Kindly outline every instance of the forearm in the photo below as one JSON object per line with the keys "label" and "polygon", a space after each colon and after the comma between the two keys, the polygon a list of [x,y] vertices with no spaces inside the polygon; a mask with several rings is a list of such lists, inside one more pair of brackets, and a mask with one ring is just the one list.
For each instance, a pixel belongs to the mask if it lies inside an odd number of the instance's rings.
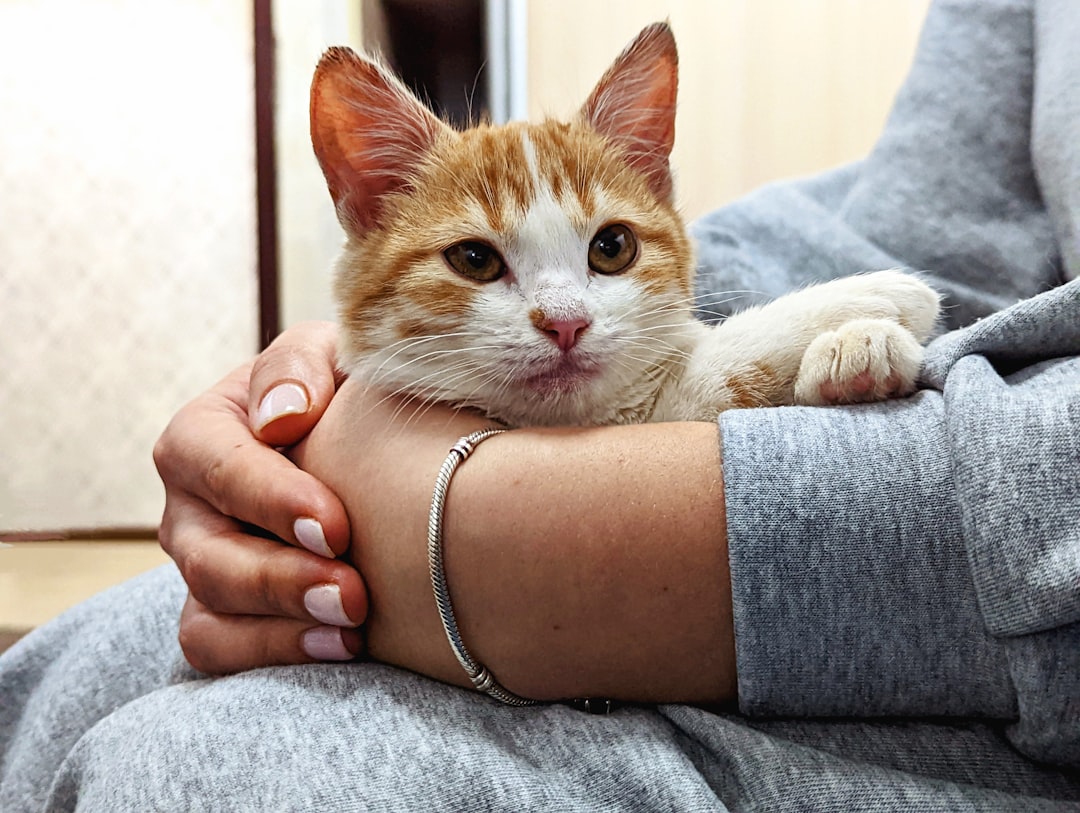
{"label": "forearm", "polygon": [[491,439],[459,474],[447,516],[447,572],[466,640],[501,679],[528,697],[605,696],[647,700],[716,701],[735,697],[728,574],[723,535],[723,506],[716,427],[710,424],[656,424],[647,426],[559,431],[521,431]]}
{"label": "forearm", "polygon": [[[658,424],[641,426],[556,430],[516,430],[485,441],[454,476],[446,503],[444,538],[446,575],[463,638],[473,654],[511,691],[540,699],[599,696],[646,701],[718,702],[735,697],[734,658],[717,431],[713,424]],[[347,413],[323,422],[298,459],[340,494],[358,531],[352,551],[369,589],[368,649],[372,656],[452,683],[468,683],[442,632],[432,595],[426,555],[426,521],[436,472],[454,440],[487,422],[436,409],[388,428],[376,443],[351,440]],[[357,414],[359,399],[344,398],[340,408]]]}

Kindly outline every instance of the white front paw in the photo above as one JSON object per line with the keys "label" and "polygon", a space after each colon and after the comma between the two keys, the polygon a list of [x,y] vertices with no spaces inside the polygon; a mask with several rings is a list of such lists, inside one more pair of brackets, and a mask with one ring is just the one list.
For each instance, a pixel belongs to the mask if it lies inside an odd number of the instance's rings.
{"label": "white front paw", "polygon": [[795,384],[795,400],[797,404],[812,405],[842,404],[877,401],[913,393],[922,362],[923,349],[910,330],[889,319],[857,319],[845,323],[835,330],[821,334],[809,345],[803,357]]}

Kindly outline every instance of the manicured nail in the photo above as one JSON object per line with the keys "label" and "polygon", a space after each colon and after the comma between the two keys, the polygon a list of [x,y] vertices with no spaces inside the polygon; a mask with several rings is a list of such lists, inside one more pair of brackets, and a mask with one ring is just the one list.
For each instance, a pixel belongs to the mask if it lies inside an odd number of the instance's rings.
{"label": "manicured nail", "polygon": [[304,388],[297,384],[291,383],[282,383],[271,389],[263,398],[259,405],[256,416],[257,429],[261,429],[276,420],[287,415],[306,413],[310,407],[310,403],[307,393]]}
{"label": "manicured nail", "polygon": [[329,548],[321,525],[317,520],[310,518],[299,518],[294,523],[293,530],[297,541],[304,547],[310,551],[326,558],[335,558],[333,551]]}
{"label": "manicured nail", "polygon": [[346,647],[342,638],[341,630],[335,626],[325,626],[308,629],[301,635],[301,646],[306,655],[314,659],[325,661],[343,661],[352,660],[354,656]]}
{"label": "manicured nail", "polygon": [[307,590],[304,595],[304,605],[313,618],[325,624],[340,627],[352,627],[356,624],[348,617],[344,610],[340,587],[335,584],[317,585]]}

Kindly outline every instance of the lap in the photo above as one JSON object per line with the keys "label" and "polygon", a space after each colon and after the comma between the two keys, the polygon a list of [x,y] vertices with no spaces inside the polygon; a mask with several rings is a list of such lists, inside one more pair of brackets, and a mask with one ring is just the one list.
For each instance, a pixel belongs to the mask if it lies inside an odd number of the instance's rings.
{"label": "lap", "polygon": [[[475,694],[375,663],[271,668],[218,679],[201,677],[184,662],[176,640],[177,621],[186,588],[171,566],[148,574],[82,604],[26,638],[0,658],[0,810],[218,810],[317,809],[438,810],[442,809],[723,810],[728,805],[758,809],[848,808],[869,798],[892,810],[903,800],[921,799],[925,809],[1076,810],[1077,780],[1028,762],[1011,750],[995,726],[840,721],[763,724],[686,707],[628,708],[607,717],[589,716],[560,705],[514,710]],[[808,785],[792,776],[814,777]]]}
{"label": "lap", "polygon": [[177,619],[186,590],[174,569],[167,566],[100,595],[35,632],[0,659],[0,692],[5,698],[1,739],[0,809],[137,809],[472,809],[679,809],[724,809],[684,748],[679,732],[655,710],[626,709],[604,718],[561,706],[514,710],[475,694],[376,663],[269,668],[218,679],[204,678],[185,664],[176,641]]}
{"label": "lap", "polygon": [[[628,710],[607,718],[589,717],[568,708],[510,709],[484,698],[387,667],[362,663],[348,668],[335,665],[266,669],[222,679],[193,682],[162,689],[125,706],[94,727],[77,745],[61,768],[56,793],[108,809],[375,809],[379,810],[504,809],[578,809],[643,809],[679,809],[681,800],[699,798],[695,809],[721,809],[692,763],[676,747],[671,727],[654,712]],[[665,781],[657,781],[657,764],[665,765]]]}

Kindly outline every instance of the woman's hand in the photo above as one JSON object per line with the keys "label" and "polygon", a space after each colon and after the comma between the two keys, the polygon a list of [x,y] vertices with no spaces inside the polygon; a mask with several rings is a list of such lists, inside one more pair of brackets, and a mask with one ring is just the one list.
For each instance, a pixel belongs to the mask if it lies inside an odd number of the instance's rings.
{"label": "woman's hand", "polygon": [[299,469],[274,448],[296,444],[317,424],[335,393],[335,327],[328,323],[309,323],[287,330],[252,363],[242,366],[182,409],[173,419],[155,446],[154,459],[166,489],[166,505],[159,536],[163,549],[174,559],[190,590],[181,618],[180,643],[186,657],[198,670],[208,673],[227,673],[267,665],[350,659],[360,652],[363,640],[353,628],[363,623],[367,612],[367,589],[356,570],[336,558],[349,546],[349,524],[343,505],[328,487]]}
{"label": "woman's hand", "polygon": [[[514,430],[482,442],[453,478],[445,503],[443,549],[446,576],[461,635],[473,655],[511,692],[539,699],[593,696],[645,701],[718,702],[735,696],[734,648],[717,425],[711,423],[674,423],[616,427]],[[475,414],[388,397],[353,380],[344,383],[318,427],[290,453],[300,466],[339,493],[353,522],[350,557],[363,575],[371,603],[364,632],[369,656],[460,686],[469,682],[453,655],[436,612],[427,561],[427,520],[436,473],[457,439],[491,422]]]}

